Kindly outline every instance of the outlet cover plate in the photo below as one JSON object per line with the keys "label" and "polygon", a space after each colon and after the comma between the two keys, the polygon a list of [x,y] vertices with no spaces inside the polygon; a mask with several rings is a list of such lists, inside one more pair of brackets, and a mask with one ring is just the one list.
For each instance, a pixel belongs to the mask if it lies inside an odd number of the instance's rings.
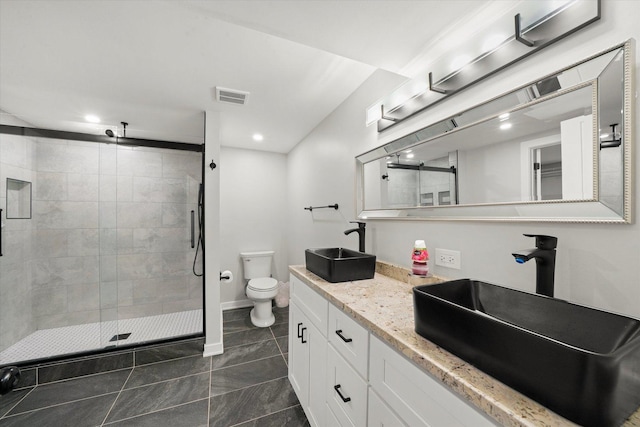
{"label": "outlet cover plate", "polygon": [[435,261],[436,265],[459,270],[461,269],[461,255],[460,251],[451,250],[447,249],[435,248]]}

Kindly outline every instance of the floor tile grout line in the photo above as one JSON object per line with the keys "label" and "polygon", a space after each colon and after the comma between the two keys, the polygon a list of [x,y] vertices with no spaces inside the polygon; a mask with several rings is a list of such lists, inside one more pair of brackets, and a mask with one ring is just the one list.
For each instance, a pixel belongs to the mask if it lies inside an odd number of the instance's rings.
{"label": "floor tile grout line", "polygon": [[8,410],[4,415],[0,416],[0,419],[5,419],[12,410],[14,409],[23,401],[35,390],[36,386],[35,386],[27,393],[12,406],[8,409]]}
{"label": "floor tile grout line", "polygon": [[260,343],[263,342],[270,340],[274,338],[267,338],[269,339],[264,339],[256,341],[250,342],[228,347],[224,348],[227,350],[247,345]]}
{"label": "floor tile grout line", "polygon": [[133,373],[134,368],[132,368],[128,376],[124,382],[121,388],[109,409],[105,415],[105,416],[101,424],[101,426],[103,426],[108,418],[108,417],[115,406],[124,388],[131,377]]}
{"label": "floor tile grout line", "polygon": [[115,424],[113,423],[118,423],[129,420],[141,417],[160,412],[167,410],[173,409],[198,402],[209,400],[205,397],[191,401],[182,403],[164,408],[153,410],[149,412],[144,413],[117,420],[111,421],[107,423],[102,424],[102,426],[107,426]]}
{"label": "floor tile grout line", "polygon": [[190,358],[203,358],[202,353],[198,353],[200,354],[197,354],[168,359],[143,364],[139,365],[134,365],[135,368],[142,368],[148,366],[152,366],[157,365],[163,363],[171,362],[180,360],[184,360]]}
{"label": "floor tile grout line", "polygon": [[69,381],[80,380],[102,375],[110,374],[116,372],[124,371],[129,369],[133,369],[133,367],[126,367],[107,371],[94,373],[80,376],[67,378],[40,384],[37,384],[37,387],[42,387],[54,384],[58,384]]}
{"label": "floor tile grout line", "polygon": [[232,365],[226,365],[218,368],[212,369],[214,368],[210,369],[213,371],[218,371],[229,368],[236,367],[247,364],[265,360],[267,359],[274,358],[281,356],[281,352],[280,354],[271,355],[256,359],[245,362],[239,363]]}
{"label": "floor tile grout line", "polygon": [[273,412],[262,415],[259,417],[257,417],[243,421],[242,422],[231,425],[228,427],[235,427],[244,424],[248,422],[255,421],[278,413],[283,412],[301,405],[300,403],[293,405]]}
{"label": "floor tile grout line", "polygon": [[205,374],[207,373],[206,369],[205,371],[198,372],[190,374],[177,377],[167,378],[169,379],[161,380],[157,381],[143,384],[123,389],[126,390],[133,390],[146,387],[148,386],[155,385],[172,381],[178,380],[182,380],[182,379],[195,376]]}
{"label": "floor tile grout line", "polygon": [[236,389],[224,392],[224,393],[219,394],[211,396],[211,398],[222,396],[226,395],[227,394],[247,389],[253,387],[264,384],[274,381],[283,379],[287,379],[288,381],[288,375],[284,375],[284,376],[279,377],[260,382]]}
{"label": "floor tile grout line", "polygon": [[104,393],[73,400],[63,402],[46,406],[39,407],[34,409],[10,415],[6,415],[3,419],[17,416],[35,412],[45,409],[47,409],[65,405],[67,404],[79,402],[109,395],[118,393],[115,391],[112,392]]}

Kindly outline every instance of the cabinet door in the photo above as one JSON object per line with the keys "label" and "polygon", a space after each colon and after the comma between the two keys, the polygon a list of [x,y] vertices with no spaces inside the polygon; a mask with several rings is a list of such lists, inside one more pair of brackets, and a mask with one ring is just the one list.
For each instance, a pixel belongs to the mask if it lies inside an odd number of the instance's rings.
{"label": "cabinet door", "polygon": [[326,367],[327,342],[325,338],[296,304],[290,304],[289,344],[289,379],[312,427],[320,427],[325,425],[326,407],[325,401]]}
{"label": "cabinet door", "polygon": [[288,372],[288,376],[292,386],[303,408],[307,408],[309,401],[309,348],[308,341],[301,337],[308,337],[308,333],[304,330],[310,323],[304,315],[298,306],[295,303],[290,305],[289,346],[288,361],[289,365]]}
{"label": "cabinet door", "polygon": [[[309,325],[309,327],[304,331],[305,335],[305,340],[308,339],[309,359],[309,396],[307,416],[312,427],[323,427],[328,424],[325,423],[326,409],[326,392],[325,392],[327,377],[327,340],[313,325]],[[308,338],[306,336],[308,331]]]}
{"label": "cabinet door", "polygon": [[368,414],[368,418],[367,427],[401,427],[408,425],[398,417],[377,395],[370,387],[369,391]]}

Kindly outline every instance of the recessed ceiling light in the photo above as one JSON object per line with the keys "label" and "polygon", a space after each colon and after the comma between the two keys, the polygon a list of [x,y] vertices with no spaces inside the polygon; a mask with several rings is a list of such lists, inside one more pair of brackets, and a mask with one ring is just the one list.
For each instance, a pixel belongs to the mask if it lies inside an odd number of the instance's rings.
{"label": "recessed ceiling light", "polygon": [[93,123],[100,123],[100,121],[101,121],[99,117],[95,115],[90,114],[85,116],[85,120],[88,122]]}
{"label": "recessed ceiling light", "polygon": [[506,130],[511,128],[512,126],[512,124],[508,122],[501,124],[500,127],[501,130]]}
{"label": "recessed ceiling light", "polygon": [[252,137],[254,141],[259,142],[264,140],[263,134],[255,133]]}
{"label": "recessed ceiling light", "polygon": [[409,158],[414,158],[414,154],[407,154],[406,157]]}

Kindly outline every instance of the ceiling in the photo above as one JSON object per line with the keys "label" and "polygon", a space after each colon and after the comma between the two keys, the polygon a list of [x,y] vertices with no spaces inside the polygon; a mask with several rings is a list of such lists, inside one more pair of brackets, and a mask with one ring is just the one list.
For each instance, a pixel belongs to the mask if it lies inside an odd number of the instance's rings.
{"label": "ceiling", "polygon": [[[447,30],[479,13],[498,0],[369,0],[218,0],[214,1],[104,0],[0,0],[0,110],[38,127],[101,134],[108,128],[121,131],[120,121],[128,122],[127,137],[202,143],[204,111],[221,112],[221,145],[287,153],[322,121],[378,68],[407,76],[408,70]],[[214,98],[215,86],[250,92],[247,105],[222,104]],[[101,124],[88,124],[84,118],[88,113],[101,117]],[[262,142],[253,141],[254,132],[265,136]]]}

